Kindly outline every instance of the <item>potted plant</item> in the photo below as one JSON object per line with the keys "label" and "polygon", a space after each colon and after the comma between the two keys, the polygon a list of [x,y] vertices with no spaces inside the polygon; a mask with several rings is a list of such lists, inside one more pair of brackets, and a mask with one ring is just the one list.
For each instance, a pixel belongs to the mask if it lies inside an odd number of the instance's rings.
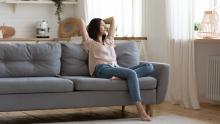
{"label": "potted plant", "polygon": [[64,0],[52,0],[54,3],[56,7],[56,10],[55,14],[57,17],[59,23],[61,20],[61,15],[63,3]]}

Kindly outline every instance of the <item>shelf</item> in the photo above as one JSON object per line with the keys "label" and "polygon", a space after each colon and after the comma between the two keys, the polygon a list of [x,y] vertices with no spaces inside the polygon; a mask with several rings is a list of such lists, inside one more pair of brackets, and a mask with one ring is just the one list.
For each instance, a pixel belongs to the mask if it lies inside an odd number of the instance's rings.
{"label": "shelf", "polygon": [[[50,0],[5,0],[1,2],[4,2],[2,3],[8,4],[12,4],[13,6],[13,12],[15,13],[17,5],[22,4],[54,4],[54,2]],[[78,0],[66,0],[62,2],[64,3],[62,4],[67,5],[74,5],[78,4]]]}
{"label": "shelf", "polygon": [[197,38],[193,41],[197,44],[202,44],[200,43],[207,44],[219,44],[220,42],[220,38],[207,39]]}
{"label": "shelf", "polygon": [[[0,38],[0,42],[3,41],[66,41],[77,40],[81,40],[81,37],[74,37],[70,38],[10,38],[6,39]],[[133,41],[140,42],[148,39],[146,38],[148,37],[116,37],[113,39],[118,40],[124,40]]]}
{"label": "shelf", "polygon": [[[5,0],[4,3],[13,4],[55,4],[50,0]],[[77,0],[67,0],[62,3],[64,4],[77,4],[78,3]]]}

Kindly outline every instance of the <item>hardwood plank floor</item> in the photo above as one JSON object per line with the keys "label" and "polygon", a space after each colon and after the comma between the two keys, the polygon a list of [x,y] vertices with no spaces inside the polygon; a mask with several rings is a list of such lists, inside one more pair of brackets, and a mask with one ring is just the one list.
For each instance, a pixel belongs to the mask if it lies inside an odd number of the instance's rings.
{"label": "hardwood plank floor", "polygon": [[[125,108],[125,112],[123,115],[121,112],[121,106],[115,106],[111,107],[102,107],[88,108],[68,109],[46,110],[27,111],[9,112],[0,112],[0,124],[30,124],[34,123],[53,122],[63,122],[93,120],[115,119],[122,118],[134,118],[138,117],[136,109],[134,106],[126,106]],[[199,110],[195,110],[185,109],[176,105],[173,105],[167,102],[159,105],[152,105],[154,116],[165,115],[176,115],[193,118],[204,121],[204,122],[208,122],[211,124],[220,124],[220,106],[216,105],[208,104],[201,104],[201,109]]]}

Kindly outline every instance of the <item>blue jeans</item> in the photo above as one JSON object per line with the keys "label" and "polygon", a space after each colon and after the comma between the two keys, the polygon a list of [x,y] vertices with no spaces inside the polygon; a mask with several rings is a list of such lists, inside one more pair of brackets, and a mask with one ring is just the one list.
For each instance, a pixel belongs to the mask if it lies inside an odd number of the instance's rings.
{"label": "blue jeans", "polygon": [[105,64],[100,64],[96,66],[95,73],[95,77],[102,78],[106,78],[108,79],[112,77],[113,76],[115,76],[128,81],[128,87],[129,93],[133,102],[140,101],[141,101],[139,81],[138,79],[139,77],[143,77],[147,76],[152,73],[154,69],[152,64],[148,63],[144,63],[130,68],[118,67],[112,67],[111,65]]}

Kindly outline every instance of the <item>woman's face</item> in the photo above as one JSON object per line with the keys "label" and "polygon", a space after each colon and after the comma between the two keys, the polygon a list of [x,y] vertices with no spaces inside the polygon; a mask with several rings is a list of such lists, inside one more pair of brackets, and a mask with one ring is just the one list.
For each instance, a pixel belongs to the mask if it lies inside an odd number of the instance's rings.
{"label": "woman's face", "polygon": [[100,34],[102,35],[106,35],[105,26],[105,22],[102,20],[100,24]]}

